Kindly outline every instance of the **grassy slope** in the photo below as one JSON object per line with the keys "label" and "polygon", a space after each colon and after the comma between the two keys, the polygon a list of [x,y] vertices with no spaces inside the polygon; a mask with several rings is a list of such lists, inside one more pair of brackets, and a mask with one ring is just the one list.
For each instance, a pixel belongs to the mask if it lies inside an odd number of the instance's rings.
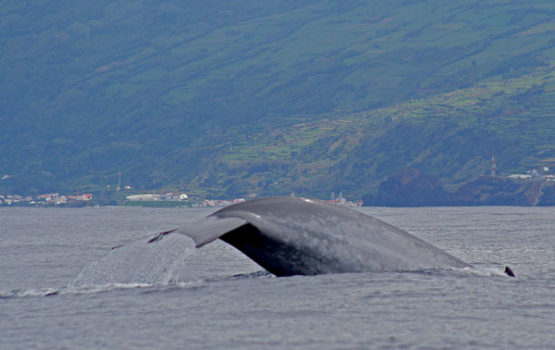
{"label": "grassy slope", "polygon": [[[219,173],[212,173],[206,178],[215,183],[245,182],[252,188],[278,193],[281,188],[289,186],[288,190],[323,195],[332,191],[345,191],[357,195],[372,192],[382,179],[405,166],[416,166],[439,177],[448,185],[457,185],[473,177],[489,173],[491,153],[496,153],[499,173],[510,174],[539,166],[542,160],[552,157],[555,151],[555,101],[555,76],[552,65],[518,77],[507,78],[497,77],[483,81],[471,87],[420,99],[411,100],[388,107],[305,123],[263,134],[258,134],[226,153],[217,165],[227,170]],[[333,183],[325,179],[336,179]]]}
{"label": "grassy slope", "polygon": [[[454,184],[468,178],[476,166],[484,168],[483,154],[471,156],[473,135],[498,134],[499,144],[514,138],[510,132],[516,129],[542,135],[518,138],[523,150],[507,164],[513,169],[521,169],[536,161],[532,154],[542,147],[549,152],[549,117],[553,118],[551,67],[553,63],[553,4],[549,1],[390,1],[350,2],[344,5],[329,1],[287,2],[238,1],[233,3],[180,1],[144,4],[120,0],[78,4],[50,1],[8,1],[0,3],[0,44],[6,49],[0,57],[0,145],[2,149],[0,172],[18,175],[16,189],[37,191],[82,186],[93,188],[115,182],[117,171],[123,171],[125,181],[139,187],[185,186],[215,194],[235,194],[253,189],[280,194],[291,190],[308,193],[343,189],[354,194],[370,191],[376,182],[408,162],[420,166]],[[468,141],[465,149],[460,149],[462,159],[445,166],[446,149],[421,145],[433,141],[443,146],[445,133]],[[518,93],[509,89],[499,96],[509,81],[529,88]],[[481,147],[488,154],[495,144]],[[535,84],[544,91],[529,90]],[[423,142],[410,141],[419,135]],[[470,99],[478,105],[465,105]]]}

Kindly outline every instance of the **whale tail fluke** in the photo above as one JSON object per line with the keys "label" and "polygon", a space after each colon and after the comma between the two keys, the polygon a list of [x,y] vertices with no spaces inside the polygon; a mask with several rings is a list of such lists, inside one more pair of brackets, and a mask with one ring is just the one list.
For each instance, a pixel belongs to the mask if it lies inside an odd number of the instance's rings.
{"label": "whale tail fluke", "polygon": [[507,266],[505,266],[504,273],[509,276],[511,277],[515,277],[515,275],[511,268]]}
{"label": "whale tail fluke", "polygon": [[196,221],[174,229],[159,233],[148,241],[148,243],[156,242],[173,232],[182,234],[187,236],[194,240],[197,248],[201,247],[242,226],[247,224],[247,221],[243,219],[233,217],[223,218],[213,216],[209,216]]}
{"label": "whale tail fluke", "polygon": [[152,243],[160,240],[165,236],[177,230],[178,229],[174,229],[166,231],[157,234],[157,235],[150,239],[149,239],[147,243]]}
{"label": "whale tail fluke", "polygon": [[[169,231],[162,232],[149,239],[148,243],[160,242],[166,237],[175,233],[187,236],[193,240],[196,247],[199,248],[219,238],[242,252],[252,260],[276,276],[311,275],[329,273],[352,272],[412,271],[424,268],[455,267],[470,267],[471,265],[400,229],[372,217],[356,211],[313,200],[289,197],[271,197],[251,200],[226,207],[208,216]],[[509,268],[505,273],[515,276]]]}

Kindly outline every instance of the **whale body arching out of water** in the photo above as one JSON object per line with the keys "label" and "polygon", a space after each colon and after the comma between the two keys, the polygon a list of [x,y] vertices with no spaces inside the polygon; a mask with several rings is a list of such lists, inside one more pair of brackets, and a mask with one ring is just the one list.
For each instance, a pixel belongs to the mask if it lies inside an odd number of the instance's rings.
{"label": "whale body arching out of water", "polygon": [[181,233],[193,239],[197,249],[215,240],[220,239],[235,247],[261,266],[276,276],[311,275],[330,273],[359,272],[414,271],[427,269],[453,267],[458,268],[470,267],[471,265],[420,239],[405,231],[370,216],[354,210],[329,204],[315,200],[291,197],[271,197],[252,200],[226,207],[202,219],[175,229],[161,233],[148,242],[155,242],[170,233]]}

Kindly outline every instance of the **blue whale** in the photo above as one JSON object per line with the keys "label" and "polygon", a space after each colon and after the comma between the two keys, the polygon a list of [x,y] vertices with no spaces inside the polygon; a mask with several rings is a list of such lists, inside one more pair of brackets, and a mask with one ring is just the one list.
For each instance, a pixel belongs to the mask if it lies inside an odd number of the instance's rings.
{"label": "blue whale", "polygon": [[293,197],[271,197],[252,200],[226,207],[202,219],[167,232],[160,233],[148,242],[154,242],[173,232],[183,234],[193,239],[197,249],[215,240],[220,239],[235,247],[261,266],[276,276],[311,275],[331,273],[358,272],[412,271],[448,267],[463,268],[471,265],[420,239],[403,230],[370,216],[354,210],[325,203],[320,201]]}

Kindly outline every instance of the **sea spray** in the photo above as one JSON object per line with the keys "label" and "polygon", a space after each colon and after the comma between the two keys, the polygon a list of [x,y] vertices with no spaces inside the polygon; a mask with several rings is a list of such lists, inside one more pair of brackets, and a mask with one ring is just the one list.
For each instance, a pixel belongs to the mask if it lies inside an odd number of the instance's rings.
{"label": "sea spray", "polygon": [[72,288],[80,288],[93,286],[122,284],[135,285],[164,285],[177,281],[182,266],[189,257],[197,253],[192,240],[180,235],[173,235],[155,244],[146,244],[148,238],[135,241],[121,246],[108,252],[104,257],[87,265],[67,287]]}
{"label": "sea spray", "polygon": [[85,289],[103,286],[134,286],[187,285],[191,282],[224,278],[239,274],[249,274],[262,270],[258,265],[230,246],[222,242],[216,242],[213,246],[196,249],[194,243],[189,237],[179,234],[172,234],[152,243],[147,243],[152,237],[143,238],[111,250],[102,258],[87,265],[68,285],[68,289]]}

